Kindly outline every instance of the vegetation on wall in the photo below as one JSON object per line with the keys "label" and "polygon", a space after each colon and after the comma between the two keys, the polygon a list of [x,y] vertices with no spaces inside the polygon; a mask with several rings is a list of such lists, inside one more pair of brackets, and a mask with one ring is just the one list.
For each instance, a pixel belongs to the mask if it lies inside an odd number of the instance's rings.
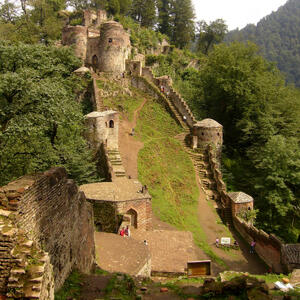
{"label": "vegetation on wall", "polygon": [[84,85],[81,79],[75,76],[72,72],[81,65],[80,61],[73,55],[71,50],[66,48],[47,47],[40,45],[28,45],[20,44],[12,45],[5,43],[0,43],[0,164],[0,186],[12,180],[25,174],[46,170],[54,166],[64,166],[72,178],[79,183],[87,182],[95,179],[95,166],[91,161],[91,154],[82,136],[83,126],[83,108],[80,103],[76,102],[76,95]]}
{"label": "vegetation on wall", "polygon": [[119,17],[115,17],[115,20],[120,22],[126,30],[130,30],[130,37],[131,45],[137,49],[139,53],[147,53],[149,50],[157,48],[159,43],[161,43],[164,39],[168,40],[167,36],[160,33],[161,32],[156,32],[152,30],[145,27],[142,27],[130,17],[122,16],[117,16]]}

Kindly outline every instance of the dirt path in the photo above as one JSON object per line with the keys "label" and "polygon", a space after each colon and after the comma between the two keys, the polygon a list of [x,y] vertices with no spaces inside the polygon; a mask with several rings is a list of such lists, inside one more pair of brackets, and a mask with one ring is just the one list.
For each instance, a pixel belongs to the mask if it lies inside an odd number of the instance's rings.
{"label": "dirt path", "polygon": [[127,174],[132,178],[138,178],[138,173],[137,162],[138,152],[143,148],[144,144],[136,139],[131,135],[132,128],[135,128],[140,110],[141,110],[147,101],[145,98],[142,103],[134,113],[133,120],[132,122],[125,118],[121,121],[119,133],[119,150],[121,154],[123,165],[125,169]]}
{"label": "dirt path", "polygon": [[[195,172],[200,193],[199,198],[199,222],[206,236],[207,242],[215,253],[229,266],[231,270],[240,271],[258,274],[266,272],[265,266],[260,261],[256,255],[250,254],[248,246],[233,231],[232,234],[238,242],[240,246],[240,250],[234,250],[226,251],[215,247],[214,245],[216,237],[224,237],[228,236],[228,229],[222,224],[217,223],[218,217],[215,209],[209,205],[204,192],[201,187],[198,174]],[[131,122],[129,120],[124,118],[121,122],[119,133],[119,150],[121,154],[124,167],[128,175],[132,178],[138,178],[138,169],[137,164],[138,152],[142,149],[144,144],[130,135],[132,128],[135,128],[138,119],[139,113],[147,101],[146,98],[141,105],[137,109]],[[161,221],[154,217],[153,224],[154,229],[167,230],[175,230],[172,226]],[[214,264],[213,268],[215,274],[222,270],[218,265]],[[200,248],[199,251],[203,251]]]}
{"label": "dirt path", "polygon": [[211,247],[214,252],[223,260],[230,269],[234,271],[247,272],[257,274],[265,273],[266,269],[259,259],[255,254],[250,254],[249,248],[241,238],[233,231],[231,231],[232,236],[237,240],[240,246],[240,250],[225,250],[214,246],[216,238],[227,237],[228,235],[228,228],[223,225],[217,223],[218,218],[217,213],[214,207],[210,206],[206,198],[205,193],[201,187],[198,174],[195,171],[198,186],[200,191],[199,200],[199,208],[198,210],[199,222],[205,233],[207,242]]}

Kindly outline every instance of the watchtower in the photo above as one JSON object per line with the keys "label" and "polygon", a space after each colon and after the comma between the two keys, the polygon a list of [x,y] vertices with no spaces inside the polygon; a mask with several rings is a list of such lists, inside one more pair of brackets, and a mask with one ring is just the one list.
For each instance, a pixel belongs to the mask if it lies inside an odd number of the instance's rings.
{"label": "watchtower", "polygon": [[121,24],[114,21],[110,21],[102,24],[100,32],[99,55],[100,53],[99,62],[99,70],[102,72],[121,73],[125,71],[125,62],[129,55],[131,47],[129,34],[126,32]]}
{"label": "watchtower", "polygon": [[209,144],[213,145],[216,149],[218,157],[221,153],[223,141],[223,126],[214,120],[212,119],[205,119],[203,120],[198,122],[193,125],[193,148],[199,148],[206,149]]}

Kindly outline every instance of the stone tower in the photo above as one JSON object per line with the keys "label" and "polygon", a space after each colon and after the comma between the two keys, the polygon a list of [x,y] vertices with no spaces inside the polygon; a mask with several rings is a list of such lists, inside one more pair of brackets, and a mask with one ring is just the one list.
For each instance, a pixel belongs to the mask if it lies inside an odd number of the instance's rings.
{"label": "stone tower", "polygon": [[118,143],[119,121],[119,115],[117,111],[107,110],[109,111],[97,112],[92,112],[85,116],[86,130],[85,136],[91,148],[96,152],[100,149],[101,144],[104,144],[108,150],[118,150]]}
{"label": "stone tower", "polygon": [[214,120],[210,119],[205,119],[203,120],[198,122],[193,125],[193,148],[199,148],[206,149],[206,147],[210,144],[214,146],[216,148],[217,156],[220,156],[222,148],[223,140],[223,126]]}
{"label": "stone tower", "polygon": [[87,31],[87,27],[78,25],[76,26],[67,26],[63,28],[62,35],[62,44],[65,45],[75,45],[75,55],[85,61],[87,53],[87,39],[88,35]]}
{"label": "stone tower", "polygon": [[125,62],[129,55],[131,49],[130,38],[129,34],[126,32],[121,24],[114,21],[108,21],[110,22],[103,23],[100,30],[99,69],[102,72],[121,73],[125,71]]}

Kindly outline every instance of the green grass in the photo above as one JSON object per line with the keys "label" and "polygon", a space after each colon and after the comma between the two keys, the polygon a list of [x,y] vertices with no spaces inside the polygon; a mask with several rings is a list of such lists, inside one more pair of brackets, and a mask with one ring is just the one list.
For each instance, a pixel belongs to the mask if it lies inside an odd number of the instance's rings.
{"label": "green grass", "polygon": [[70,274],[70,275],[65,282],[62,288],[56,293],[55,294],[55,300],[59,300],[76,299],[76,297],[80,296],[82,285],[81,287],[82,278],[82,274],[76,271],[75,271]]}
{"label": "green grass", "polygon": [[134,87],[130,87],[129,90],[132,94],[123,93],[124,89],[113,81],[103,80],[97,80],[97,84],[99,88],[104,90],[110,93],[117,92],[119,93],[115,96],[102,97],[103,102],[104,106],[105,106],[118,111],[125,115],[129,121],[132,121],[134,111],[140,106],[144,99],[144,94],[140,92],[136,89]]}
{"label": "green grass", "polygon": [[[255,275],[250,274],[247,276],[251,277],[255,277],[253,278],[265,280],[266,283],[273,283],[277,281],[281,281],[283,277],[284,278],[289,278],[290,280],[291,274],[287,275],[283,274],[279,274],[269,273],[271,274]],[[245,273],[231,271],[229,272],[223,273],[224,279],[228,281],[236,277],[240,277],[240,276]]]}
{"label": "green grass", "polygon": [[118,273],[113,275],[105,289],[105,299],[111,299],[115,298],[119,299],[126,300],[136,299],[136,289],[135,284],[133,280],[129,275],[125,274],[120,274]]}
{"label": "green grass", "polygon": [[199,191],[197,186],[193,164],[188,155],[184,150],[179,141],[173,137],[183,131],[159,103],[148,101],[141,111],[136,130],[136,136],[144,142],[144,147],[139,153],[138,161],[139,179],[142,183],[147,185],[152,196],[152,207],[154,214],[158,216],[161,220],[173,225],[180,230],[186,230],[192,232],[196,245],[203,249],[211,258],[219,264],[225,266],[224,262],[216,255],[206,241],[206,236],[198,221],[198,203]]}

